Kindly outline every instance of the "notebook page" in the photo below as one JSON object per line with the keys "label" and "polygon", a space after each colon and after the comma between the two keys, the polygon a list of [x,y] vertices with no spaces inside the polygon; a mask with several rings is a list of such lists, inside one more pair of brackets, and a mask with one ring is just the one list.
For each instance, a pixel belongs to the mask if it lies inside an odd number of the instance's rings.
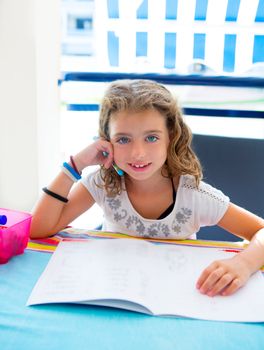
{"label": "notebook page", "polygon": [[127,300],[136,303],[143,304],[148,308],[149,306],[147,302],[148,295],[152,289],[150,284],[149,273],[151,262],[149,255],[152,245],[146,242],[135,240],[109,240],[95,240],[78,242],[68,241],[61,242],[49,262],[45,270],[39,279],[31,294],[27,304],[29,305],[45,303],[66,302],[79,302],[102,299],[114,299]]}
{"label": "notebook page", "polygon": [[232,257],[235,253],[226,252],[218,248],[210,248],[175,246],[164,245],[157,250],[158,260],[160,263],[160,269],[164,271],[157,273],[162,276],[162,280],[156,284],[156,297],[158,301],[153,309],[154,314],[179,315],[210,320],[249,322],[259,322],[264,320],[264,304],[263,300],[264,290],[264,279],[260,271],[253,275],[245,286],[231,296],[221,296],[209,297],[200,293],[195,286],[199,276],[204,269],[213,261]]}

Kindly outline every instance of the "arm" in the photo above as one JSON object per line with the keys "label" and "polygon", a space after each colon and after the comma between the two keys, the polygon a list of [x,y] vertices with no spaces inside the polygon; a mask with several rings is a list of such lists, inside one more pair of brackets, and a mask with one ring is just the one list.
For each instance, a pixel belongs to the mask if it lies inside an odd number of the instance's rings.
{"label": "arm", "polygon": [[250,276],[264,265],[264,220],[257,216],[242,208],[230,203],[228,210],[218,224],[222,228],[240,237],[244,238],[250,242],[247,248],[243,251],[231,258],[214,262],[204,270],[197,282],[197,287],[201,293],[213,296],[218,294],[227,295],[231,295],[246,283]]}
{"label": "arm", "polygon": [[[68,202],[64,203],[44,193],[34,208],[30,232],[30,237],[35,238],[46,237],[54,234],[66,226],[76,218],[91,207],[94,203],[94,199],[84,186],[80,183],[78,184],[72,189],[74,183],[62,170],[51,183],[48,187],[48,189],[60,195],[60,196],[68,198]],[[79,171],[81,171],[86,167],[92,165],[101,164],[108,168],[111,166],[113,158],[112,145],[108,142],[100,139],[90,145],[74,156],[74,161]],[[104,151],[108,152],[108,158],[104,157],[102,153]]]}

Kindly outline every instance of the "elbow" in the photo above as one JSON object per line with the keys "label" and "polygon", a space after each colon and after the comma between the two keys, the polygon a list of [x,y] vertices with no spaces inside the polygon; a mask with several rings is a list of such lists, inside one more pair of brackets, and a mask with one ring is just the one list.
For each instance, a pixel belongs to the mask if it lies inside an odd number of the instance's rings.
{"label": "elbow", "polygon": [[56,234],[59,230],[53,229],[44,225],[43,225],[36,220],[33,215],[32,220],[29,233],[29,238],[32,239],[44,238],[52,236]]}
{"label": "elbow", "polygon": [[35,240],[33,239],[46,238],[52,236],[57,232],[44,231],[33,228],[31,228],[29,234],[29,238]]}

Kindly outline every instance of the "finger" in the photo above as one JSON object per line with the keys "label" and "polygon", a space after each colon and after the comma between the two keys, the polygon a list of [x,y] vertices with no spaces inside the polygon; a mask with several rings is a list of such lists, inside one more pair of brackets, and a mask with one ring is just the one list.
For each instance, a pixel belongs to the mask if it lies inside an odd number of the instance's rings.
{"label": "finger", "polygon": [[214,262],[205,269],[200,276],[196,284],[196,286],[199,290],[200,288],[204,283],[212,272],[217,268],[217,264],[218,263]]}
{"label": "finger", "polygon": [[239,278],[235,278],[222,292],[221,295],[226,296],[230,295],[237,291],[238,289],[242,287],[243,283],[242,282]]}
{"label": "finger", "polygon": [[212,286],[211,290],[208,291],[207,295],[210,296],[214,296],[218,294],[222,291],[228,286],[229,286],[233,279],[233,277],[231,274],[227,273],[226,273]]}
{"label": "finger", "polygon": [[102,155],[102,162],[105,168],[110,168],[112,166],[113,162],[113,152],[112,147],[110,143],[105,144],[107,145],[103,145],[102,150],[100,152]]}
{"label": "finger", "polygon": [[221,267],[219,267],[211,272],[211,273],[204,282],[199,289],[201,293],[206,294],[211,290],[216,283],[217,282],[221,279],[224,273],[225,273],[223,268]]}
{"label": "finger", "polygon": [[110,168],[112,166],[113,162],[113,158],[111,156],[111,158],[109,157],[105,158],[107,157],[102,157],[100,160],[100,164],[106,169]]}
{"label": "finger", "polygon": [[108,169],[113,165],[113,158],[109,158],[104,162],[104,166],[107,170]]}
{"label": "finger", "polygon": [[106,157],[113,156],[113,152],[112,145],[108,142],[104,142],[106,143],[101,143],[98,148],[98,151],[102,152],[105,158]]}
{"label": "finger", "polygon": [[110,153],[108,153],[107,157],[104,157],[103,161],[104,167],[108,169],[109,168],[112,166],[114,160],[112,152]]}

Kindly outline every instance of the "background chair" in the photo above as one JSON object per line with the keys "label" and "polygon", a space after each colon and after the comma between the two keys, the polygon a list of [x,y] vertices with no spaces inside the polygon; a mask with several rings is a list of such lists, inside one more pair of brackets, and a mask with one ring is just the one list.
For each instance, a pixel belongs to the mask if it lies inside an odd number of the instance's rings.
{"label": "background chair", "polygon": [[[225,137],[202,135],[194,135],[193,140],[193,147],[197,154],[202,164],[204,172],[204,180],[222,191],[229,196],[232,202],[249,210],[264,218],[264,140],[258,139],[233,138]],[[227,240],[238,241],[237,237],[216,226],[203,228],[200,230],[197,236],[200,239]]]}

